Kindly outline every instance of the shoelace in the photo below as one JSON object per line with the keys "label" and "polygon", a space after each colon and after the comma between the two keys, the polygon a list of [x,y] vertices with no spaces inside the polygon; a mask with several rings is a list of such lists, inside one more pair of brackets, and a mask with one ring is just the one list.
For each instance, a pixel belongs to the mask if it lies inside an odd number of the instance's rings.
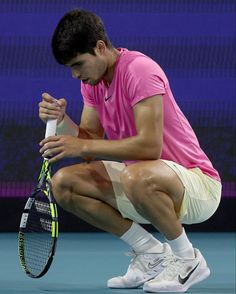
{"label": "shoelace", "polygon": [[[147,268],[144,263],[139,257],[143,256],[144,258],[144,259],[156,253],[141,253],[137,254],[135,251],[131,250],[131,252],[126,252],[125,254],[126,256],[130,256],[132,257],[129,268],[134,268],[134,267],[138,268],[143,271],[147,271]],[[162,256],[163,261],[162,266],[165,266],[171,262],[174,258],[172,255]],[[151,270],[148,271],[152,272],[156,270],[155,269]],[[152,259],[150,258],[149,258],[150,260]],[[147,259],[146,260],[147,262]]]}

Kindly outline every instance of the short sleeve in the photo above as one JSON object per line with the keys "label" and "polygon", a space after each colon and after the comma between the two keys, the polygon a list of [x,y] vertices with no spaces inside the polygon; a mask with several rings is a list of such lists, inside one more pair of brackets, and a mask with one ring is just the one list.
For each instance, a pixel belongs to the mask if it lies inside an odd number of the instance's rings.
{"label": "short sleeve", "polygon": [[137,58],[130,63],[127,69],[126,79],[126,83],[127,87],[126,89],[128,97],[131,101],[131,105],[133,106],[140,101],[146,98],[156,95],[164,95],[166,91],[166,85],[168,81],[162,69],[156,62],[149,58],[143,56]]}
{"label": "short sleeve", "polygon": [[94,97],[91,87],[87,86],[81,82],[81,92],[84,104],[88,106],[95,107],[97,106],[97,104],[94,98]]}

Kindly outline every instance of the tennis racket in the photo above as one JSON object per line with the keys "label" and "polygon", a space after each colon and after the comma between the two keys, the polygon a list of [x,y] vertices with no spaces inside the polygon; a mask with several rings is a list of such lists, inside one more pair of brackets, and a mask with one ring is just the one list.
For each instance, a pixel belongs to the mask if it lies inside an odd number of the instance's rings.
{"label": "tennis racket", "polygon": [[[51,182],[51,168],[48,159],[44,159],[36,187],[26,202],[23,213],[21,218],[18,239],[18,252],[21,265],[26,274],[32,278],[39,278],[46,274],[50,267],[55,253],[58,234],[58,218],[57,207],[52,193]],[[49,120],[47,123],[45,137],[55,135],[57,120]]]}

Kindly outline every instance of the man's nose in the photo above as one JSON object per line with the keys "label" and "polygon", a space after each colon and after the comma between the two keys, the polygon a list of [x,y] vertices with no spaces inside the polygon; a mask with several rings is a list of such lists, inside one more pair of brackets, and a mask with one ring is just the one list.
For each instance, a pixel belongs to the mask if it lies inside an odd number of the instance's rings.
{"label": "man's nose", "polygon": [[72,77],[76,79],[80,79],[80,74],[78,70],[72,69]]}

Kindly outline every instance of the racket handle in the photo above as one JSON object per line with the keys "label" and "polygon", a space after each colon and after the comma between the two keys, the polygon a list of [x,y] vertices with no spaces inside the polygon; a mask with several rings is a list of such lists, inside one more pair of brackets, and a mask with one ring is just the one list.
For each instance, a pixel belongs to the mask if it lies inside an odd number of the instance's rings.
{"label": "racket handle", "polygon": [[46,128],[45,137],[46,138],[50,136],[55,136],[56,134],[57,123],[57,119],[49,119],[46,124]]}

